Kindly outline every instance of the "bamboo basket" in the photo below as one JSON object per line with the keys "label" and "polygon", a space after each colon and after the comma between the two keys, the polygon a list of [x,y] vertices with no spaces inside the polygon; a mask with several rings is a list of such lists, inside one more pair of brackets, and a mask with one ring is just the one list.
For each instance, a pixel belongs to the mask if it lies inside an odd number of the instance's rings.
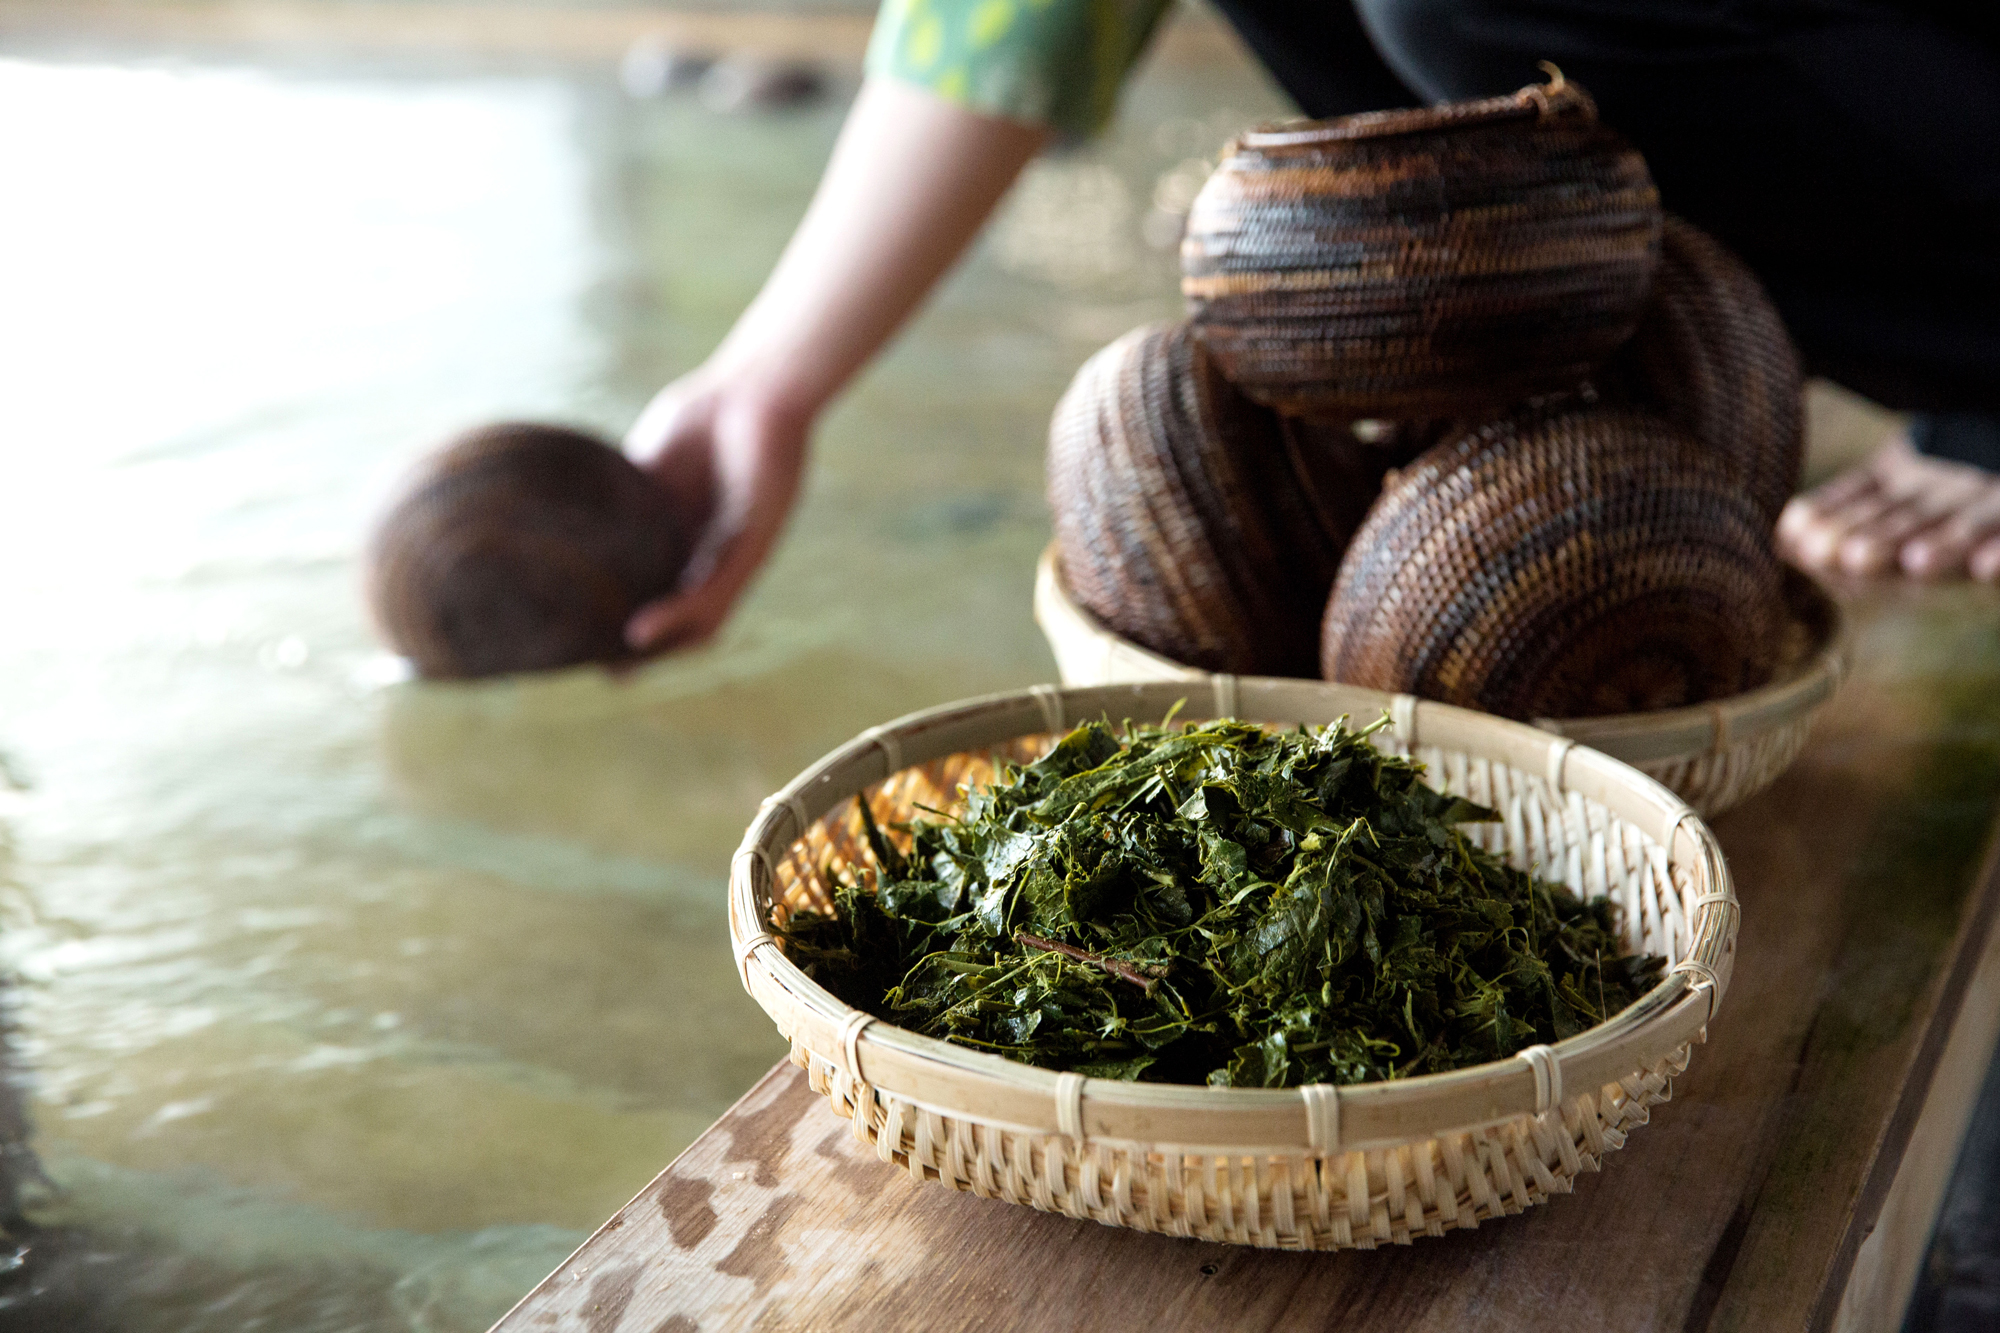
{"label": "bamboo basket", "polygon": [[[1815,713],[1836,691],[1848,668],[1849,640],[1839,606],[1809,578],[1787,568],[1784,594],[1790,620],[1790,662],[1771,683],[1728,699],[1653,712],[1570,719],[1536,719],[1534,726],[1596,749],[1633,766],[1673,790],[1705,818],[1712,819],[1768,787],[1795,760],[1807,740]],[[1063,682],[1076,685],[1129,681],[1202,681],[1210,674],[1155,653],[1116,634],[1075,603],[1063,587],[1052,545],[1039,561],[1034,598],[1035,616],[1053,650]]]}
{"label": "bamboo basket", "polygon": [[[1081,688],[1045,686],[929,710],[865,732],[806,770],[762,805],[731,865],[730,934],[745,986],[791,1042],[791,1059],[880,1158],[922,1181],[1113,1225],[1229,1243],[1283,1249],[1374,1248],[1514,1214],[1568,1190],[1663,1102],[1714,1014],[1731,975],[1739,909],[1718,844],[1696,812],[1661,785],[1614,759],[1527,725],[1405,696],[1290,679],[1221,677]],[[803,904],[825,902],[819,869],[854,846],[859,821],[850,798],[865,791],[880,816],[897,819],[982,773],[995,753],[1030,754],[1083,718],[1159,720],[1184,699],[1183,716],[1234,716],[1283,725],[1392,715],[1376,743],[1427,763],[1433,783],[1502,811],[1503,821],[1466,827],[1472,840],[1583,895],[1615,898],[1627,944],[1668,958],[1665,979],[1620,1014],[1554,1046],[1532,1046],[1508,1060],[1404,1080],[1286,1089],[1225,1089],[1093,1079],[1041,1069],[914,1034],[848,1006],[794,967],[769,929]]]}

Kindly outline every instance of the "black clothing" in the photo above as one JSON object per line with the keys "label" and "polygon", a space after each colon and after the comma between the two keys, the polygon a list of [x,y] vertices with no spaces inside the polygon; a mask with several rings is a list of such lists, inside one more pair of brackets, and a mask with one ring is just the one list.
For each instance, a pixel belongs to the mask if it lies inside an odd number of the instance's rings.
{"label": "black clothing", "polygon": [[2000,416],[1971,413],[1926,413],[1913,416],[1910,428],[1911,442],[1918,452],[1937,458],[1969,464],[1993,473],[2000,473]]}

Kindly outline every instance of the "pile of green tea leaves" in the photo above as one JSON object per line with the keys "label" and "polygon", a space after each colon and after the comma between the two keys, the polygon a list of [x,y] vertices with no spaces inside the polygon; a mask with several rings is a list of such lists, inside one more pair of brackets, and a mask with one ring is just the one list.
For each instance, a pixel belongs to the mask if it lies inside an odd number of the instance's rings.
{"label": "pile of green tea leaves", "polygon": [[1042,1066],[1104,1077],[1234,1086],[1286,1086],[1406,1077],[1502,1058],[1529,1044],[1565,1038],[1622,1009],[1658,979],[1661,959],[1623,955],[1608,901],[1583,902],[1470,846],[1456,824],[1493,819],[1493,812],[1425,786],[1421,766],[1380,752],[1344,723],[1286,734],[1231,720],[1177,727],[1087,725],[1070,732],[1048,755],[968,794],[962,814],[881,829],[860,802],[874,865],[825,870],[836,911],[794,914],[784,930],[788,955],[845,1001],[905,1028]]}

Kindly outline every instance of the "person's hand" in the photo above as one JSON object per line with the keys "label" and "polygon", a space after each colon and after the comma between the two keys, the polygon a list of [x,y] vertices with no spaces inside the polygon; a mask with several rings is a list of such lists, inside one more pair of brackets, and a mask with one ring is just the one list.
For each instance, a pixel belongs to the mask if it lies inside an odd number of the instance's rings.
{"label": "person's hand", "polygon": [[811,424],[810,415],[786,408],[705,367],[667,386],[652,400],[625,438],[626,451],[670,492],[675,510],[700,526],[693,554],[676,590],[639,608],[626,623],[625,638],[635,652],[649,655],[697,645],[713,637],[773,547],[797,493]]}
{"label": "person's hand", "polygon": [[668,488],[678,511],[701,526],[695,553],[676,591],[641,608],[626,623],[631,649],[646,655],[698,644],[714,635],[772,548],[796,494],[812,422],[898,327],[965,247],[1022,168],[1048,139],[1048,129],[973,112],[898,80],[870,78],[863,84],[808,212],[755,300],[703,366],[660,392],[625,438],[627,452]]}

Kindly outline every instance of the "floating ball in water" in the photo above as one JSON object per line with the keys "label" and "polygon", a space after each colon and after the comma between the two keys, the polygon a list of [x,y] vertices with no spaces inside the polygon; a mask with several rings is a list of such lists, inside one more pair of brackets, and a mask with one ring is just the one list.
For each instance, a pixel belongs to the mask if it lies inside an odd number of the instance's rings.
{"label": "floating ball in water", "polygon": [[689,556],[694,531],[663,488],[614,447],[577,430],[531,423],[499,423],[457,437],[427,461],[377,526],[369,554],[366,595],[385,638],[427,678],[460,680],[630,657],[623,626],[637,607],[673,589]]}

